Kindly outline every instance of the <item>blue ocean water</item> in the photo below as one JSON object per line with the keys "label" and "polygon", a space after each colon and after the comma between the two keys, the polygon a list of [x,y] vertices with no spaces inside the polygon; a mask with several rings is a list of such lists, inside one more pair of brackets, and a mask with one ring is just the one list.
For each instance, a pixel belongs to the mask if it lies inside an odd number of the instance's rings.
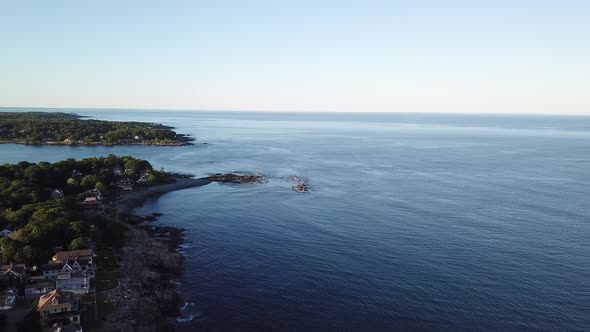
{"label": "blue ocean water", "polygon": [[[179,330],[230,331],[371,331],[414,330],[433,331],[516,330],[545,331],[590,330],[590,117],[411,114],[312,114],[212,112],[72,110],[102,119],[159,122],[177,127],[179,132],[193,134],[201,144],[185,147],[79,147],[0,145],[0,162],[53,161],[114,153],[146,158],[158,168],[202,175],[215,172],[251,171],[265,175],[269,181],[261,185],[223,185],[217,184],[171,193],[148,203],[139,213],[163,212],[159,223],[187,229],[187,269],[178,286],[187,300],[186,322],[178,323]],[[292,176],[308,177],[312,192],[304,194],[292,193],[288,179]]]}

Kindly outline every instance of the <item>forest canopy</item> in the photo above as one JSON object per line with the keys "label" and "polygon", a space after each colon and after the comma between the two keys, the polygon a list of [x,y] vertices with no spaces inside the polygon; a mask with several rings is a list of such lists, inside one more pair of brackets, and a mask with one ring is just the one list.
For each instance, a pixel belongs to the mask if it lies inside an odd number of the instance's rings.
{"label": "forest canopy", "polygon": [[37,264],[47,261],[53,254],[55,247],[72,248],[84,248],[89,232],[80,203],[86,193],[95,189],[101,189],[103,197],[113,196],[118,189],[116,185],[123,178],[135,183],[139,178],[145,178],[144,186],[170,180],[168,174],[161,171],[154,171],[148,161],[133,158],[110,155],[106,157],[80,159],[69,159],[55,163],[41,162],[37,163],[21,162],[17,164],[8,164],[0,165],[0,230],[5,229],[13,230],[12,234],[1,239],[0,244],[3,261],[16,263]]}

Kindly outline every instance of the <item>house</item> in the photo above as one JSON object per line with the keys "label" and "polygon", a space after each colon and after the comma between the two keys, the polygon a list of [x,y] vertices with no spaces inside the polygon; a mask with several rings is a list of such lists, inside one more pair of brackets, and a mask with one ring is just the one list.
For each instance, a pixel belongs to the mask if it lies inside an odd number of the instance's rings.
{"label": "house", "polygon": [[54,287],[53,283],[49,282],[44,282],[40,283],[32,284],[25,286],[25,300],[29,302],[29,303],[34,301],[40,297],[41,296],[50,292],[54,289]]}
{"label": "house", "polygon": [[95,267],[92,262],[92,259],[86,258],[76,258],[72,259],[68,259],[67,261],[58,263],[54,261],[51,261],[47,264],[45,264],[40,267],[42,274],[43,278],[48,281],[52,281],[57,279],[58,275],[63,272],[86,272],[89,279],[96,277],[95,276]]}
{"label": "house", "polygon": [[102,200],[102,194],[101,190],[97,189],[93,189],[88,191],[88,193],[92,196],[96,197],[98,200]]}
{"label": "house", "polygon": [[0,286],[14,288],[18,287],[24,284],[28,277],[27,273],[27,269],[25,264],[18,264],[14,265],[10,264],[8,265],[4,265],[0,266]]}
{"label": "house", "polygon": [[52,281],[58,278],[57,277],[58,273],[62,272],[63,264],[61,263],[56,263],[52,261],[49,264],[45,264],[41,265],[40,269],[42,273],[44,280],[51,281]]}
{"label": "house", "polygon": [[143,173],[137,181],[139,183],[145,183],[149,181],[150,175],[149,173]]}
{"label": "house", "polygon": [[9,310],[13,309],[15,307],[16,303],[16,291],[12,290],[5,290],[7,291],[0,292],[0,311]]}
{"label": "house", "polygon": [[57,274],[57,278],[55,281],[55,286],[57,290],[71,292],[75,294],[84,294],[88,293],[90,288],[90,284],[89,279],[86,272],[61,272]]}
{"label": "house", "polygon": [[131,179],[127,178],[123,178],[117,182],[117,187],[125,191],[131,191],[133,190],[132,183]]}
{"label": "house", "polygon": [[92,259],[84,258],[76,259],[71,259],[66,262],[63,266],[61,270],[63,272],[86,272],[89,278],[94,278],[95,274],[95,265],[92,264]]}
{"label": "house", "polygon": [[65,292],[56,289],[48,293],[41,296],[38,303],[37,310],[40,314],[42,322],[48,323],[49,326],[55,322],[59,322],[68,321],[72,323],[79,324],[80,319],[79,306],[79,301],[73,293]]}
{"label": "house", "polygon": [[72,172],[71,177],[74,178],[78,178],[82,177],[82,173],[80,172],[75,169]]}
{"label": "house", "polygon": [[103,209],[105,208],[102,203],[100,198],[99,198],[95,196],[89,196],[91,197],[87,197],[79,204],[83,207],[85,214],[91,214],[100,213],[105,210]]}
{"label": "house", "polygon": [[113,170],[113,174],[117,176],[123,175],[122,174],[122,169],[119,167],[114,167]]}
{"label": "house", "polygon": [[64,195],[63,190],[59,189],[53,189],[51,193],[51,198],[54,199],[60,199],[64,197]]}
{"label": "house", "polygon": [[86,197],[82,203],[82,204],[91,205],[100,204],[100,198],[95,196],[88,196],[90,197]]}
{"label": "house", "polygon": [[68,260],[79,259],[77,260],[87,259],[91,263],[94,256],[93,249],[83,249],[81,250],[69,251],[65,251],[57,252],[52,258],[53,263],[60,263],[65,264]]}
{"label": "house", "polygon": [[4,237],[9,235],[12,234],[12,231],[8,230],[9,229],[5,229],[1,231],[0,232],[0,237]]}

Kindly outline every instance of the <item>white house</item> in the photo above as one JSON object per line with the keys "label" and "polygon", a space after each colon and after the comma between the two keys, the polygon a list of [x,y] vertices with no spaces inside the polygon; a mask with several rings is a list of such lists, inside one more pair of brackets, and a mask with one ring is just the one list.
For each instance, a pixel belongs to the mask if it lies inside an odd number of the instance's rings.
{"label": "white house", "polygon": [[55,199],[59,199],[64,197],[64,194],[62,190],[60,189],[54,189],[51,194],[51,198]]}
{"label": "white house", "polygon": [[92,259],[84,258],[79,259],[75,258],[76,259],[70,259],[66,261],[62,261],[58,263],[54,261],[52,261],[48,264],[41,265],[41,269],[42,273],[45,280],[52,281],[56,280],[60,274],[70,272],[85,272],[88,278],[95,278],[95,267],[92,263]]}

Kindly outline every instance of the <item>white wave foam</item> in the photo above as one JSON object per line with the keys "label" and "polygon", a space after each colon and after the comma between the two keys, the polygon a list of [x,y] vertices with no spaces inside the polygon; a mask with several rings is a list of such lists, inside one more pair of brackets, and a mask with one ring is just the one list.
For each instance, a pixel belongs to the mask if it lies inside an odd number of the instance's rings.
{"label": "white wave foam", "polygon": [[197,316],[198,318],[200,314],[196,311],[196,304],[192,302],[185,302],[181,308],[180,308],[183,315],[179,317],[175,320],[179,323],[185,323],[193,321]]}

